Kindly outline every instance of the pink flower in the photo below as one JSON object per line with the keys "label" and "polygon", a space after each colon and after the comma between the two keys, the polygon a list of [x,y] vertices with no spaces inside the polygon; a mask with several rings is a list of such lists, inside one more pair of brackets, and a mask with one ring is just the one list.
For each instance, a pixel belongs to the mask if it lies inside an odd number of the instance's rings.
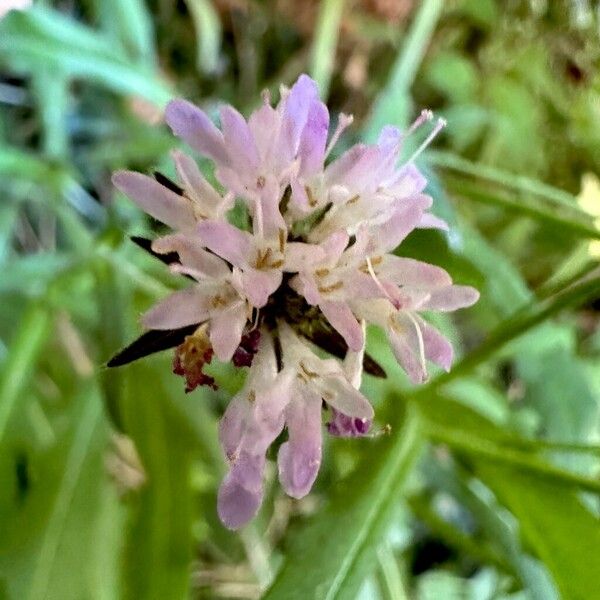
{"label": "pink flower", "polygon": [[[265,93],[263,105],[246,120],[232,107],[222,107],[220,129],[200,109],[184,100],[174,100],[166,108],[166,120],[174,133],[215,164],[215,174],[225,193],[218,193],[201,174],[193,159],[178,151],[173,152],[179,183],[124,171],[114,174],[113,183],[148,213],[175,231],[154,241],[150,249],[176,272],[193,280],[192,284],[170,295],[142,316],[142,322],[150,331],[132,345],[131,355],[140,356],[140,344],[150,338],[158,349],[176,346],[175,372],[185,377],[188,391],[199,385],[215,386],[214,380],[202,370],[214,357],[249,369],[244,389],[231,400],[221,422],[220,439],[230,468],[219,490],[218,511],[225,526],[238,529],[254,516],[262,503],[267,449],[285,429],[288,434],[278,453],[279,479],[286,493],[299,499],[309,492],[317,476],[322,454],[322,407],[329,409],[328,433],[335,436],[358,437],[368,434],[374,415],[369,401],[359,391],[363,366],[378,374],[381,370],[365,352],[365,322],[384,328],[395,356],[414,384],[426,381],[429,361],[449,370],[452,360],[452,346],[422,315],[425,311],[453,311],[475,303],[479,295],[473,288],[455,285],[444,269],[393,253],[416,227],[448,227],[429,212],[433,200],[423,192],[427,182],[413,162],[444,124],[440,119],[417,151],[401,164],[400,156],[405,138],[433,117],[425,110],[406,133],[386,126],[375,145],[357,144],[331,162],[327,157],[352,118],[342,115],[328,143],[329,113],[319,98],[316,84],[303,74],[290,90],[283,88],[279,105],[272,107]],[[251,224],[247,231],[227,221],[235,198],[244,202]],[[339,358],[320,358],[313,343]]]}

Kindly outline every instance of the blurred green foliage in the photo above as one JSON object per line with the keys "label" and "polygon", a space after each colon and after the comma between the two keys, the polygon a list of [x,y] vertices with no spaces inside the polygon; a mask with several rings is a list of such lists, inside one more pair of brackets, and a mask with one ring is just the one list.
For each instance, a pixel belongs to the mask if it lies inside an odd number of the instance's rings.
{"label": "blurred green foliage", "polygon": [[[0,599],[220,598],[325,599],[600,599],[599,434],[600,368],[598,226],[578,201],[583,174],[595,171],[600,148],[600,15],[589,1],[383,0],[214,0],[73,0],[38,4],[0,19]],[[478,286],[483,296],[474,309],[437,323],[453,339],[460,357],[450,375],[438,375],[420,389],[410,389],[379,332],[369,332],[370,351],[388,370],[388,380],[365,379],[364,389],[377,407],[379,429],[389,423],[392,433],[359,440],[330,440],[315,492],[299,503],[283,496],[270,469],[268,499],[255,522],[236,535],[223,529],[215,515],[216,490],[224,469],[215,426],[241,377],[229,367],[213,366],[222,389],[184,395],[182,382],[171,374],[169,356],[160,355],[116,371],[102,367],[111,354],[140,332],[137,316],[176,284],[169,274],[127,240],[130,234],[154,235],[156,226],[110,187],[110,172],[117,168],[170,170],[167,151],[176,143],[159,123],[161,107],[174,95],[184,95],[213,113],[221,101],[249,111],[264,87],[274,91],[306,69],[317,78],[333,110],[355,113],[354,137],[372,140],[383,123],[405,125],[418,108],[428,106],[449,120],[446,132],[424,159],[436,211],[452,224],[451,234],[417,231],[403,246],[401,252],[445,266],[458,282]],[[600,206],[600,186],[590,186],[585,207]]]}

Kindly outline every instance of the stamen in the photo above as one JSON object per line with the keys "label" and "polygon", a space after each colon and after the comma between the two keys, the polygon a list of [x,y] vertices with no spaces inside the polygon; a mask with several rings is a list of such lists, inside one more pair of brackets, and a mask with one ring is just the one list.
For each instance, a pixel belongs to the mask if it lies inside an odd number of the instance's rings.
{"label": "stamen", "polygon": [[420,362],[425,378],[427,377],[426,362],[424,344],[422,333],[418,323],[414,317],[409,311],[405,311],[405,313],[414,325],[417,335],[419,351],[419,358]]}
{"label": "stamen", "polygon": [[286,230],[282,228],[279,228],[278,232],[279,248],[280,252],[283,254],[285,250],[286,236]]}
{"label": "stamen", "polygon": [[323,277],[329,274],[330,272],[331,271],[327,268],[320,268],[315,271],[315,274],[319,277]]}
{"label": "stamen", "polygon": [[304,375],[309,379],[313,379],[318,378],[318,373],[311,371],[306,367],[302,361],[300,361],[299,366]]}
{"label": "stamen", "polygon": [[265,105],[270,105],[271,103],[271,97],[270,90],[266,88],[262,90],[261,95],[262,100]]}
{"label": "stamen", "polygon": [[[374,281],[377,286],[382,292],[387,299],[391,302],[393,306],[397,308],[396,303],[385,288],[377,276],[374,270],[370,257],[366,258],[367,267],[369,274]],[[379,259],[377,263],[378,265],[381,261],[381,257],[377,257],[373,260]]]}
{"label": "stamen", "polygon": [[405,163],[408,164],[414,162],[417,157],[422,153],[431,142],[446,125],[447,123],[445,119],[439,118],[434,128],[424,141],[419,147]]}
{"label": "stamen", "polygon": [[257,198],[254,204],[253,224],[254,232],[257,237],[262,239],[264,230],[262,206],[260,198]]}
{"label": "stamen", "polygon": [[328,286],[322,286],[318,287],[318,291],[322,294],[327,294],[339,289],[343,287],[343,283],[342,281],[338,281]]}
{"label": "stamen", "polygon": [[407,137],[411,134],[417,129],[423,125],[423,124],[432,120],[434,115],[432,111],[428,109],[424,109],[411,125],[405,133],[403,137]]}
{"label": "stamen", "polygon": [[311,207],[315,207],[318,203],[318,201],[315,197],[310,187],[309,186],[305,186],[305,191],[307,195],[308,199],[308,202]]}
{"label": "stamen", "polygon": [[335,130],[327,146],[325,153],[325,158],[326,160],[339,139],[342,134],[346,128],[352,124],[354,119],[353,115],[347,115],[341,112],[338,118],[338,122]]}
{"label": "stamen", "polygon": [[186,275],[190,276],[196,280],[199,281],[206,278],[206,275],[202,272],[200,270],[185,266],[178,263],[173,263],[169,265],[169,269],[172,273],[180,275]]}

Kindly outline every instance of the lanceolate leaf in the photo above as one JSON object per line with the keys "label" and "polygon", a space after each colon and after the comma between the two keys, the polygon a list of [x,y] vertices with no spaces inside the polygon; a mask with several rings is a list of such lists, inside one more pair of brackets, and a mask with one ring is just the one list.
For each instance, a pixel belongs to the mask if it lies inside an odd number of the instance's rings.
{"label": "lanceolate leaf", "polygon": [[0,24],[0,57],[10,60],[12,65],[18,69],[28,73],[38,69],[56,70],[67,75],[94,80],[122,93],[141,95],[160,104],[166,103],[172,95],[167,85],[145,66],[140,66],[128,60],[123,51],[114,42],[85,26],[63,16],[60,13],[37,7],[24,12],[13,12],[6,16]]}
{"label": "lanceolate leaf", "polygon": [[419,419],[413,411],[409,411],[402,426],[388,437],[375,443],[355,473],[340,483],[328,504],[293,540],[284,564],[274,584],[264,598],[271,600],[285,598],[290,600],[312,598],[319,600],[354,598],[365,576],[376,561],[376,550],[395,514],[406,477],[418,458],[423,441]]}
{"label": "lanceolate leaf", "polygon": [[575,491],[567,490],[558,483],[539,478],[531,473],[525,473],[509,467],[482,463],[477,466],[477,472],[486,484],[495,491],[499,498],[515,515],[519,520],[521,533],[524,539],[547,566],[562,593],[562,597],[574,600],[585,600],[597,596],[598,586],[597,574],[600,570],[600,520],[587,509],[578,497]]}

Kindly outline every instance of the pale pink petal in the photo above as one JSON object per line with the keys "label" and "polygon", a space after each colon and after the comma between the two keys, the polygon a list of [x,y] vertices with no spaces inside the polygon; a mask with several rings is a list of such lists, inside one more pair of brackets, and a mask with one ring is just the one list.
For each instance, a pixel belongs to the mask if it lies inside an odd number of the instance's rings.
{"label": "pale pink petal", "polygon": [[[283,231],[287,240],[287,228],[284,220],[279,210],[279,206],[281,197],[279,184],[273,176],[269,176],[265,178],[264,187],[259,190],[258,199],[258,206],[263,214],[260,222],[262,226],[262,231],[259,235],[264,236],[265,239],[278,239],[281,231]],[[259,233],[258,228],[259,224],[255,214],[256,208],[251,212],[255,218],[253,220],[253,226],[255,233]]]}
{"label": "pale pink petal", "polygon": [[289,153],[290,158],[295,157],[300,143],[300,139],[307,122],[309,111],[314,103],[318,102],[318,89],[315,81],[303,74],[297,80],[290,90],[289,94],[285,101],[282,118],[282,142],[285,140]]}
{"label": "pale pink petal", "polygon": [[257,171],[260,161],[256,144],[246,121],[240,113],[230,106],[223,106],[220,112],[222,129],[226,147],[229,154],[231,163],[237,165],[242,170],[243,174],[255,179],[258,175]]}
{"label": "pale pink petal", "polygon": [[425,188],[427,184],[427,180],[421,173],[413,163],[403,166],[389,181],[385,183],[388,193],[396,198],[403,198],[415,195],[421,193]]}
{"label": "pale pink petal", "polygon": [[227,458],[231,460],[235,457],[251,414],[251,405],[247,398],[247,391],[243,390],[230,401],[224,414],[219,424],[219,440]]}
{"label": "pale pink petal", "polygon": [[226,475],[219,489],[217,501],[217,506],[219,517],[222,522],[227,528],[235,530],[243,526],[255,516],[262,502],[263,493],[262,486],[256,489],[248,489],[240,482],[236,472],[232,471]]}
{"label": "pale pink petal", "polygon": [[368,420],[372,419],[374,415],[373,409],[368,400],[358,390],[353,387],[342,373],[337,376],[326,376],[317,380],[315,386],[319,391],[327,404],[351,417]]}
{"label": "pale pink petal", "polygon": [[321,424],[321,397],[315,392],[305,389],[290,401],[286,409],[286,422],[289,433],[289,441],[283,444],[280,448],[278,456],[279,478],[286,493],[295,498],[302,498],[309,492],[317,476],[321,460],[321,447],[322,443]]}
{"label": "pale pink petal", "polygon": [[351,189],[360,191],[370,181],[372,174],[376,171],[380,157],[380,152],[377,147],[361,144],[357,144],[348,150],[326,168],[325,175],[327,185],[339,184]]}
{"label": "pale pink petal", "polygon": [[248,119],[248,126],[255,141],[258,152],[263,160],[268,160],[275,148],[279,134],[281,122],[280,114],[268,104],[263,104],[260,108],[254,111]]}
{"label": "pale pink petal", "polygon": [[202,322],[208,318],[208,295],[196,285],[172,293],[148,311],[142,317],[142,324],[149,329],[164,330],[175,329]]}
{"label": "pale pink petal", "polygon": [[297,272],[303,270],[307,270],[313,265],[320,263],[325,257],[325,253],[322,247],[312,244],[297,242],[288,242],[285,248],[285,260],[283,270],[290,272]]}
{"label": "pale pink petal", "polygon": [[349,241],[349,236],[347,232],[343,230],[332,233],[320,244],[325,253],[325,262],[331,266],[334,266],[339,260],[342,254],[348,245]]}
{"label": "pale pink petal", "polygon": [[413,259],[387,254],[381,264],[376,267],[376,272],[379,277],[401,286],[410,286],[428,290],[435,288],[448,286],[452,282],[450,277],[444,269],[430,264]]}
{"label": "pale pink petal", "polygon": [[180,234],[175,234],[155,239],[152,244],[152,249],[159,254],[166,254],[170,252],[176,252],[182,264],[187,267],[190,267],[209,278],[222,279],[226,277],[230,274],[230,270],[225,262],[217,256],[205,250],[200,240],[195,236]]}
{"label": "pale pink petal", "polygon": [[432,326],[417,316],[416,318],[420,325],[424,345],[425,355],[426,358],[443,368],[444,370],[449,371],[451,367],[453,359],[453,349],[451,343],[438,331]]}
{"label": "pale pink petal", "polygon": [[388,337],[394,354],[398,362],[406,372],[412,382],[416,384],[424,383],[427,378],[427,374],[425,362],[425,355],[421,356],[419,337],[421,336],[420,329],[417,331],[418,325],[402,313],[396,313],[394,320],[394,326],[388,329]]}
{"label": "pale pink petal", "polygon": [[281,283],[282,277],[282,272],[278,270],[261,271],[252,268],[248,268],[240,274],[243,292],[254,307],[260,308],[266,304],[271,294],[278,288]]}
{"label": "pale pink petal", "polygon": [[192,158],[180,151],[174,149],[172,156],[181,182],[187,194],[197,205],[199,211],[204,218],[216,217],[229,208],[221,196],[208,182],[201,173],[196,162]]}
{"label": "pale pink petal", "polygon": [[415,229],[421,218],[423,213],[431,204],[431,198],[424,196],[417,196],[402,202],[387,221],[381,225],[374,227],[371,231],[373,250],[378,253],[391,251],[397,247],[406,237],[410,233]]}
{"label": "pale pink petal", "polygon": [[197,231],[200,238],[204,245],[217,255],[223,258],[235,266],[242,268],[248,266],[248,261],[253,253],[252,236],[247,232],[243,231],[232,225],[223,221],[203,221],[197,225]]}
{"label": "pale pink petal", "polygon": [[321,295],[313,278],[302,273],[300,273],[291,279],[288,284],[292,289],[305,298],[310,305],[317,305],[321,300]]}
{"label": "pale pink petal", "polygon": [[333,301],[320,301],[319,307],[329,322],[342,336],[352,351],[359,351],[364,343],[364,338],[361,326],[346,303]]}
{"label": "pale pink petal", "polygon": [[308,195],[305,188],[297,178],[292,178],[290,182],[292,194],[289,207],[294,210],[295,210],[301,215],[307,215],[315,209],[310,204]]}
{"label": "pale pink petal", "polygon": [[301,160],[300,172],[303,177],[309,177],[315,173],[322,169],[324,159],[329,123],[329,114],[326,105],[321,102],[315,101],[310,106],[305,126],[302,132],[298,149],[298,155]]}
{"label": "pale pink petal", "polygon": [[210,158],[221,164],[227,164],[228,160],[227,152],[222,134],[210,119],[205,112],[186,100],[176,99],[168,104],[165,111],[165,119],[174,134],[182,139],[201,154]]}
{"label": "pale pink petal", "polygon": [[419,308],[425,310],[436,310],[444,312],[452,311],[473,305],[479,298],[479,292],[472,287],[466,286],[453,285],[442,289],[432,290],[428,300]]}
{"label": "pale pink petal", "polygon": [[240,302],[222,311],[212,310],[211,314],[209,335],[212,346],[218,359],[224,362],[228,362],[232,357],[240,342],[245,324],[247,319],[246,314],[246,308],[244,302]]}
{"label": "pale pink petal", "polygon": [[449,227],[446,221],[430,213],[424,213],[417,227],[423,229],[437,229],[445,231],[449,231]]}
{"label": "pale pink petal", "polygon": [[343,361],[343,371],[352,387],[359,389],[361,385],[363,369],[363,364],[366,345],[366,324],[364,320],[360,322],[365,342],[359,351],[354,352],[350,350],[347,351]]}
{"label": "pale pink petal", "polygon": [[112,181],[115,187],[132,199],[140,208],[153,217],[174,229],[186,230],[192,228],[196,222],[190,201],[166,188],[155,180],[140,173],[125,171],[118,171],[112,175]]}

